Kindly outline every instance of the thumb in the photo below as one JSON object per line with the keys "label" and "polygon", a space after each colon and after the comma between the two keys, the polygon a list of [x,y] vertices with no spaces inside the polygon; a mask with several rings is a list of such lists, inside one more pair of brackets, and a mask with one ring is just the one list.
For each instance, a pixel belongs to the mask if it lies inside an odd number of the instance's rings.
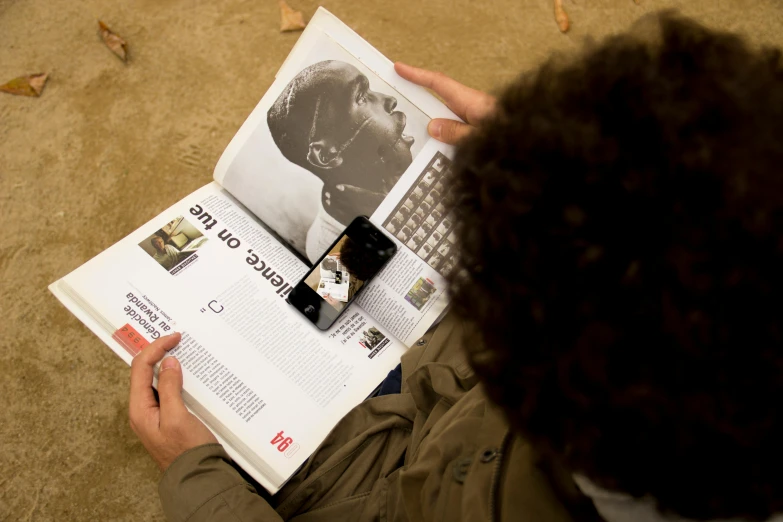
{"label": "thumb", "polygon": [[162,361],[158,379],[158,391],[160,403],[160,413],[161,423],[165,422],[165,419],[176,418],[184,412],[188,413],[182,398],[182,392],[183,380],[181,366],[178,360],[174,357],[167,357]]}
{"label": "thumb", "polygon": [[453,120],[439,118],[431,120],[428,126],[428,133],[434,138],[448,144],[454,145],[469,134],[473,130],[470,126],[464,123]]}

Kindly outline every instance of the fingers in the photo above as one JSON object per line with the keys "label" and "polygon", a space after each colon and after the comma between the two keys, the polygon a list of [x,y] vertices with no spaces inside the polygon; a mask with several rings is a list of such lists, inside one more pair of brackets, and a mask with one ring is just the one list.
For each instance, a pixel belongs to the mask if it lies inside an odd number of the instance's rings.
{"label": "fingers", "polygon": [[472,90],[441,73],[415,67],[399,62],[395,64],[395,69],[400,76],[416,84],[430,89],[443,98],[447,105],[462,119],[466,121],[466,116],[464,108]]}
{"label": "fingers", "polygon": [[454,120],[442,119],[433,119],[428,126],[428,132],[432,137],[448,144],[455,144],[472,132],[473,128],[469,125]]}
{"label": "fingers", "polygon": [[415,67],[402,63],[398,61],[395,65],[396,72],[402,77],[418,85],[431,89],[444,100],[447,106],[459,117],[470,124],[476,124],[484,118],[494,109],[495,101],[493,97],[485,93],[468,87],[441,73]]}
{"label": "fingers", "polygon": [[182,414],[188,414],[182,396],[183,379],[181,366],[175,357],[167,357],[162,362],[158,377],[158,392],[160,400],[160,417],[162,425],[171,422],[176,422],[182,418]]}
{"label": "fingers", "polygon": [[154,372],[154,366],[165,354],[169,350],[175,347],[182,338],[178,332],[159,339],[148,345],[133,359],[131,367],[130,390],[130,405],[131,415],[141,410],[157,406],[152,387]]}

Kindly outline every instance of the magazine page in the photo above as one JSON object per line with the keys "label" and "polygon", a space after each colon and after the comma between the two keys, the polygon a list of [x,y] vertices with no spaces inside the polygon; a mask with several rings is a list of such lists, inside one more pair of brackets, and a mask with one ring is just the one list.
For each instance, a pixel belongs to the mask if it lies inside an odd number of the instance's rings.
{"label": "magazine page", "polygon": [[445,106],[425,90],[396,76],[392,63],[326,11],[321,8],[306,29],[272,85],[221,157],[215,170],[215,179],[311,263],[316,261],[356,215],[365,215],[396,239],[401,251],[360,297],[362,306],[406,344],[413,344],[447,307],[444,276],[454,264],[454,254],[449,240],[450,223],[443,204],[448,188],[449,165],[454,149],[428,137],[427,124],[432,116],[455,117]]}
{"label": "magazine page", "polygon": [[219,185],[213,183],[197,191],[60,281],[60,288],[79,303],[105,331],[113,331],[113,349],[128,362],[144,345],[174,330],[183,333],[180,345],[171,352],[182,362],[186,402],[252,466],[247,470],[273,493],[301,465],[339,419],[369,395],[398,362],[406,347],[356,304],[350,305],[330,331],[321,332],[284,301],[286,296],[307,270],[306,265],[280,243]]}

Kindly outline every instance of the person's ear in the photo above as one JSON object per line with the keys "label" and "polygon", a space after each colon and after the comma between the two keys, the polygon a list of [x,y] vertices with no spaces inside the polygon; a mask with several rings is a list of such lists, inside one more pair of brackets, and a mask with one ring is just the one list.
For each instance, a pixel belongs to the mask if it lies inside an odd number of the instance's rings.
{"label": "person's ear", "polygon": [[342,152],[334,142],[326,138],[310,142],[307,158],[308,162],[314,166],[323,169],[332,169],[340,166],[343,162]]}

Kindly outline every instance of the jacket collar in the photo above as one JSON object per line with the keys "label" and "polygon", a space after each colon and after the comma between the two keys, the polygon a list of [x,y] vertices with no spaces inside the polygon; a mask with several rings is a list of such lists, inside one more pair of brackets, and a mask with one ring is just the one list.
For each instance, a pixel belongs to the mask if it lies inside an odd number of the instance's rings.
{"label": "jacket collar", "polygon": [[[574,480],[583,494],[592,500],[598,512],[606,522],[693,522],[695,521],[674,516],[666,516],[658,512],[653,499],[649,498],[637,499],[627,494],[610,491],[601,488],[582,475],[574,475]],[[783,522],[783,513],[772,518],[766,522]],[[711,522],[745,522],[740,519],[724,519]]]}

